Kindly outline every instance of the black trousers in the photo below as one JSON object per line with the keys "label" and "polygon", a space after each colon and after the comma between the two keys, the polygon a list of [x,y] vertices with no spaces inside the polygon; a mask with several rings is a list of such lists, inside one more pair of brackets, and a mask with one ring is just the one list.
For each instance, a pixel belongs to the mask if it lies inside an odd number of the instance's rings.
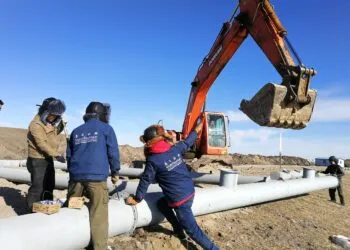
{"label": "black trousers", "polygon": [[33,203],[42,200],[53,200],[53,192],[55,185],[55,172],[54,168],[53,159],[37,159],[28,157],[27,162],[27,168],[31,175],[31,185],[28,191],[27,199],[27,203],[28,209],[32,209]]}
{"label": "black trousers", "polygon": [[339,180],[339,184],[338,187],[329,189],[329,194],[330,198],[332,201],[336,201],[336,190],[338,191],[339,199],[340,199],[340,203],[343,205],[345,205],[344,196],[343,194],[342,181],[341,179],[337,179]]}

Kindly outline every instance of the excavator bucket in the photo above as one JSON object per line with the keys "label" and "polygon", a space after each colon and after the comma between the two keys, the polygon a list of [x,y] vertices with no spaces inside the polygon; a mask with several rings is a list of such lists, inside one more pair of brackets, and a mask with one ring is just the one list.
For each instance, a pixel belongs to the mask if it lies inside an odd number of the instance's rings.
{"label": "excavator bucket", "polygon": [[309,102],[308,104],[301,104],[294,101],[287,103],[285,98],[287,94],[287,87],[277,84],[267,83],[250,101],[242,99],[240,106],[240,110],[244,112],[251,120],[262,126],[297,129],[301,129],[307,126],[312,114],[316,96],[316,90],[308,90]]}

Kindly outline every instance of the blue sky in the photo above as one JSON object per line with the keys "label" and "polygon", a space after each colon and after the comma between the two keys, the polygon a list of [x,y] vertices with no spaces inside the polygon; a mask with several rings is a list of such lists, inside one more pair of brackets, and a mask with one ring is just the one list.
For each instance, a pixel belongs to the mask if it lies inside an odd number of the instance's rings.
{"label": "blue sky", "polygon": [[[21,127],[25,129],[38,109],[35,105],[47,97],[53,96],[64,100],[67,106],[66,116],[70,130],[82,123],[82,115],[87,104],[94,100],[112,104],[112,123],[121,144],[141,145],[137,140],[145,127],[162,119],[168,129],[181,129],[191,82],[203,57],[207,54],[224,21],[229,19],[236,5],[237,1],[188,1],[182,0],[170,1],[81,1],[6,0],[0,2],[0,99],[4,99],[5,107],[0,113],[0,126]],[[349,14],[350,0],[336,0],[330,6],[327,1],[311,0],[278,1],[272,0],[276,12],[288,32],[288,36],[305,65],[316,68],[318,73],[310,85],[318,91],[318,98],[310,125],[301,131],[283,130],[283,154],[310,158],[334,155],[350,159],[350,70],[348,60],[350,56]],[[280,77],[251,38],[248,37],[226,67],[210,90],[207,101],[207,109],[213,111],[225,111],[231,118],[231,152],[279,155],[279,129],[260,127],[247,119],[238,109],[241,98],[249,98],[267,82],[281,83]]]}

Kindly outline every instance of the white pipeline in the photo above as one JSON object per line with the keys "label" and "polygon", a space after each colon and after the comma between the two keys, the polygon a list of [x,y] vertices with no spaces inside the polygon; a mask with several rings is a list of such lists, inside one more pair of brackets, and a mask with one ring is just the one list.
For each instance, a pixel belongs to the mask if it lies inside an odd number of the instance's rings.
{"label": "white pipeline", "polygon": [[[220,184],[220,175],[218,174],[203,173],[195,172],[191,172],[191,177],[195,183],[212,184]],[[118,175],[122,176],[134,178],[139,178],[142,174],[144,170],[139,168],[131,168],[124,164],[120,170]],[[269,178],[265,176],[244,176],[238,175],[238,184],[246,184],[250,183],[263,182],[268,180]],[[0,170],[2,167],[11,168],[25,167],[27,161],[23,160],[0,160]],[[67,168],[66,164],[54,161],[54,165],[56,169],[61,169],[66,170]],[[57,187],[60,188],[62,187]]]}
{"label": "white pipeline", "polygon": [[[82,210],[78,210],[63,208],[59,213],[51,215],[35,214],[9,218],[0,220],[0,244],[3,249],[14,250],[26,249],[31,250],[79,249],[85,247],[88,243],[90,235],[89,234],[88,212],[85,206]],[[192,209],[195,215],[199,215],[227,210],[259,203],[271,201],[303,194],[322,189],[334,187],[338,185],[338,181],[336,177],[327,176],[307,179],[301,179],[263,183],[258,183],[243,185],[238,185],[233,188],[220,187],[197,189]],[[135,215],[131,206],[125,205],[123,200],[111,200],[109,203],[109,236],[114,236],[120,234],[129,232],[132,228],[145,226],[158,223],[164,219],[156,207],[156,201],[161,197],[162,193],[154,193],[146,195],[145,200],[136,206],[136,211]],[[17,240],[19,236],[21,240]]]}
{"label": "white pipeline", "polygon": [[[30,173],[26,169],[16,168],[0,168],[0,177],[14,182],[21,183],[31,183]],[[117,185],[113,185],[110,180],[109,177],[107,182],[108,186],[109,192],[116,191],[120,192],[124,191],[128,193],[134,193],[137,187],[138,182],[134,182],[122,180],[118,181]],[[65,189],[68,187],[69,175],[64,173],[62,174],[55,174],[55,189]],[[151,184],[150,187],[150,192],[161,192],[160,187],[156,184]]]}

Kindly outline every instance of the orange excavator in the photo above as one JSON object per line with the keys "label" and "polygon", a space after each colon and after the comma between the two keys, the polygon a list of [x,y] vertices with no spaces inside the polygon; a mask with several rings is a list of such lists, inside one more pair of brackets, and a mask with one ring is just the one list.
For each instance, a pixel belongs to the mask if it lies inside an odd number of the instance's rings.
{"label": "orange excavator", "polygon": [[[251,100],[241,100],[240,109],[252,120],[261,126],[278,127],[294,129],[300,129],[305,128],[311,117],[316,97],[316,91],[309,88],[311,78],[316,74],[316,70],[304,66],[299,57],[286,37],[287,31],[282,25],[269,1],[270,0],[240,0],[237,7],[229,21],[225,22],[208,54],[203,60],[193,81],[183,125],[182,132],[169,131],[177,141],[187,137],[196,124],[199,117],[204,117],[204,127],[193,150],[198,156],[205,154],[219,155],[228,153],[229,140],[228,119],[222,112],[205,112],[205,103],[208,91],[222,70],[249,34],[268,58],[282,78],[281,84],[275,84],[269,83],[262,87]],[[293,61],[297,59],[298,65]]]}

